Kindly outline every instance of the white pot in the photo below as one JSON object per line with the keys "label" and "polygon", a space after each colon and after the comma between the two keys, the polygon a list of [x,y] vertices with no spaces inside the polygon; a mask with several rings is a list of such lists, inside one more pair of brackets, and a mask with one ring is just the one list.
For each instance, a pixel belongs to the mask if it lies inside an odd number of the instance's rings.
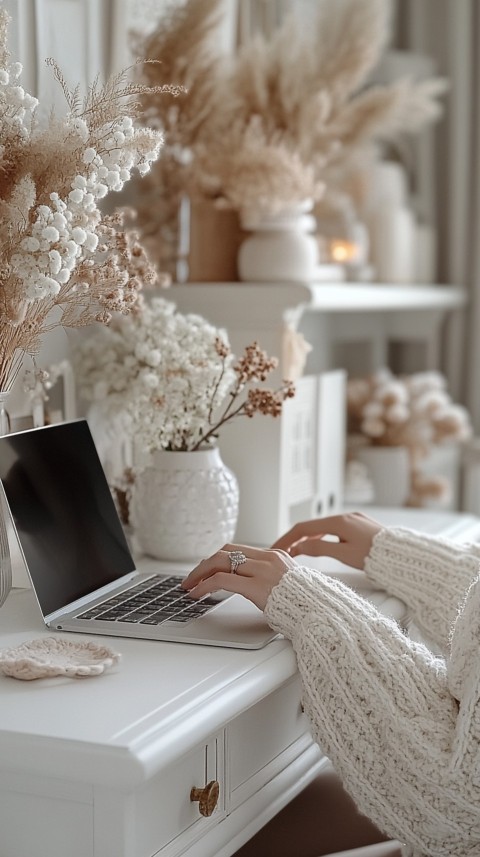
{"label": "white pot", "polygon": [[172,452],[164,451],[153,453],[150,464],[140,471],[136,477],[130,511],[135,534],[141,549],[147,554],[161,559],[179,561],[197,561],[211,554],[233,539],[238,518],[239,500],[239,490],[237,478],[223,463],[218,448],[193,452]]}
{"label": "white pot", "polygon": [[445,493],[439,497],[435,498],[430,497],[425,499],[423,505],[429,508],[438,508],[454,510],[459,508],[460,471],[462,451],[459,443],[446,443],[432,446],[427,456],[420,462],[419,469],[421,477],[440,477],[444,479],[447,487]]}
{"label": "white pot", "polygon": [[240,279],[244,281],[286,281],[309,282],[315,279],[315,274],[319,261],[318,240],[312,232],[317,228],[315,218],[305,212],[313,204],[308,201],[296,208],[263,218],[244,213],[241,218],[242,227],[247,230],[251,230],[251,234],[241,244],[238,255],[238,271]]}
{"label": "white pot", "polygon": [[373,484],[374,494],[374,504],[382,506],[392,506],[399,507],[405,505],[409,497],[411,481],[410,474],[410,457],[406,447],[366,446],[355,449],[355,458],[365,464],[370,479]]}

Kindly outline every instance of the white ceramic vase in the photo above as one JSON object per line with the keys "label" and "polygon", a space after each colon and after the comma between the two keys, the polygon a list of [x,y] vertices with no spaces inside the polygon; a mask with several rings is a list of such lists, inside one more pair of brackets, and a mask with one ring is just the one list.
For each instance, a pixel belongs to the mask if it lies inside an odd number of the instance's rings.
{"label": "white ceramic vase", "polygon": [[213,553],[224,544],[233,540],[238,519],[239,501],[239,490],[237,478],[223,462],[218,448],[190,452],[176,452],[162,451],[153,453],[149,464],[141,470],[136,477],[130,510],[133,527],[140,549],[147,554],[162,559],[176,561],[197,561]]}
{"label": "white ceramic vase", "polygon": [[395,447],[383,446],[364,446],[355,450],[355,458],[363,463],[367,467],[368,476],[373,484],[374,496],[373,501],[375,505],[400,507],[405,505],[409,497],[411,484],[410,469],[410,459],[408,449],[402,446]]}
{"label": "white ceramic vase", "polygon": [[313,233],[316,227],[316,221],[308,212],[312,207],[312,201],[306,201],[298,206],[270,215],[263,216],[249,212],[242,212],[240,219],[242,228],[252,233],[241,243],[238,255],[238,272],[241,280],[250,282],[281,281],[310,282],[315,279],[315,274],[319,261],[318,241]]}

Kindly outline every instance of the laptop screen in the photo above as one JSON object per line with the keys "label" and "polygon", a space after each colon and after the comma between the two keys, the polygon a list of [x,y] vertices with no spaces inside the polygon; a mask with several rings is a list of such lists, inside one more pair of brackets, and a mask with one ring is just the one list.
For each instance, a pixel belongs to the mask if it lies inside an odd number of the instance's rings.
{"label": "laptop screen", "polygon": [[133,571],[135,567],[89,427],[85,420],[78,420],[0,437],[0,477],[36,594],[43,614],[47,615]]}

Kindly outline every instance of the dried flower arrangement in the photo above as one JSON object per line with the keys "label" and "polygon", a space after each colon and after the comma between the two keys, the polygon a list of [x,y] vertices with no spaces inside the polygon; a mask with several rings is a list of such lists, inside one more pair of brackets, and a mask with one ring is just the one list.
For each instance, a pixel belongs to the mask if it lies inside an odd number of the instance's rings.
{"label": "dried flower arrangement", "polygon": [[463,406],[453,403],[447,389],[446,379],[438,372],[422,372],[396,377],[386,368],[366,377],[349,379],[347,383],[347,401],[348,431],[350,436],[360,436],[363,443],[375,446],[402,446],[407,448],[409,453],[412,489],[408,505],[422,505],[427,498],[440,498],[449,487],[441,477],[425,477],[421,471],[421,464],[434,446],[450,443],[459,443],[468,439],[472,432],[469,414]]}
{"label": "dried flower arrangement", "polygon": [[[373,141],[386,140],[417,131],[441,114],[438,97],[445,89],[445,82],[436,78],[420,83],[405,79],[388,86],[362,88],[386,47],[389,30],[388,0],[317,0],[315,19],[308,34],[294,15],[289,16],[268,41],[260,35],[241,46],[234,57],[221,56],[212,45],[222,0],[188,0],[170,10],[146,38],[135,37],[136,53],[159,60],[157,64],[141,66],[142,80],[149,84],[181,82],[189,92],[174,107],[149,95],[144,98],[145,116],[163,130],[170,156],[152,172],[151,184],[161,196],[182,190],[237,210],[266,209],[269,214],[308,198],[316,199],[347,163]],[[145,207],[140,213],[143,229],[162,231],[162,221],[154,221]]]}
{"label": "dried flower arrangement", "polygon": [[144,94],[142,101],[144,121],[151,127],[161,130],[164,140],[161,159],[157,161],[148,177],[143,181],[135,200],[139,226],[144,244],[153,258],[157,259],[161,268],[175,277],[178,240],[178,213],[181,200],[186,190],[192,146],[211,116],[211,107],[219,77],[222,73],[222,58],[216,52],[211,43],[220,21],[222,0],[196,0],[195,3],[168,3],[154,30],[145,37],[143,33],[131,33],[132,55],[136,57],[148,57],[158,62],[138,66],[140,80],[152,88],[162,82],[180,85],[184,91],[180,99],[175,100],[166,95],[163,106],[152,92]]}
{"label": "dried flower arrangement", "polygon": [[277,359],[269,357],[255,342],[246,348],[243,356],[235,362],[225,332],[214,327],[201,316],[177,312],[174,303],[155,296],[149,303],[144,302],[126,318],[115,318],[108,327],[97,330],[93,336],[79,344],[76,350],[76,371],[79,391],[83,398],[95,404],[104,422],[135,441],[142,450],[194,451],[214,445],[220,429],[228,422],[242,416],[251,418],[257,413],[276,417],[280,414],[283,402],[294,395],[293,383],[285,380],[279,389],[273,390],[259,386],[277,365]]}
{"label": "dried flower arrangement", "polygon": [[[54,60],[47,61],[64,92],[68,111],[65,117],[50,116],[47,128],[41,128],[36,119],[37,101],[20,86],[21,63],[11,61],[7,46],[8,14],[0,9],[0,223],[0,390],[7,391],[12,387],[26,354],[35,358],[43,336],[56,327],[76,328],[96,322],[108,323],[113,313],[128,313],[135,304],[142,283],[155,282],[156,274],[134,232],[123,229],[123,212],[103,215],[98,204],[110,191],[120,191],[135,169],[140,175],[146,174],[159,154],[162,138],[161,132],[144,127],[135,128],[133,120],[141,111],[140,97],[146,94],[148,86],[128,81],[126,72],[116,75],[102,87],[94,82],[84,99],[80,99],[78,87],[71,92]],[[166,88],[156,85],[154,93],[158,94]],[[168,92],[175,92],[175,87],[166,86]]]}

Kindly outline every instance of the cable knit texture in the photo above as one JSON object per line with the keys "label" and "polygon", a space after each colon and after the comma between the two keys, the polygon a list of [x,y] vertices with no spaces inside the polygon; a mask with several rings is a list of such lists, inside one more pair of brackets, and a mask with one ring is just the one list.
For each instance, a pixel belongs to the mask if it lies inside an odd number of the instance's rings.
{"label": "cable knit texture", "polygon": [[404,857],[477,857],[480,853],[480,589],[478,548],[463,547],[406,530],[394,529],[377,534],[365,568],[370,581],[405,601],[416,618],[440,648],[445,657],[436,657],[424,646],[409,640],[398,626],[343,583],[304,567],[290,569],[271,593],[265,612],[269,624],[292,640],[303,684],[303,700],[314,737],[331,761],[361,811],[371,818],[387,835],[404,843]]}

